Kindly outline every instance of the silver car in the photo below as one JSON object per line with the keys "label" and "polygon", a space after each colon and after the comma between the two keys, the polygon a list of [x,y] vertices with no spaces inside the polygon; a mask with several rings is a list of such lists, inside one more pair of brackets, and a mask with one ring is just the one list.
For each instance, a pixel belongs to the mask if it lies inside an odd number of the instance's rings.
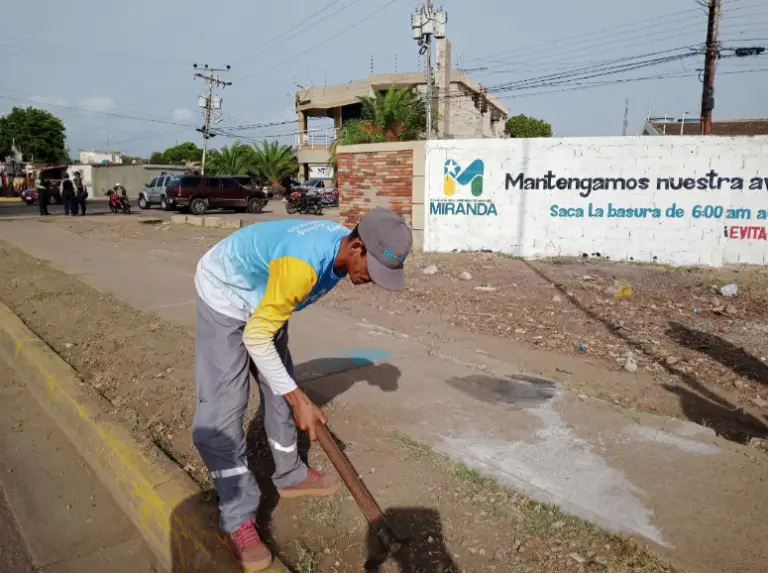
{"label": "silver car", "polygon": [[160,205],[160,209],[167,210],[168,204],[166,193],[167,188],[175,181],[176,175],[163,174],[155,178],[144,186],[139,193],[138,204],[141,209],[147,209],[154,205]]}

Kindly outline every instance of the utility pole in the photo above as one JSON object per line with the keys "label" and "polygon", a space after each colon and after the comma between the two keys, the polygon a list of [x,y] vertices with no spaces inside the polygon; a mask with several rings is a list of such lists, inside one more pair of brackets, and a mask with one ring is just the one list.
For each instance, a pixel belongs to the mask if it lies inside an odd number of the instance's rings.
{"label": "utility pole", "polygon": [[439,39],[445,38],[445,26],[447,22],[447,13],[442,9],[434,11],[430,0],[425,0],[425,6],[412,12],[412,25],[413,37],[420,47],[419,54],[426,54],[426,123],[426,140],[432,139],[432,116],[434,104],[432,94],[432,37]]}
{"label": "utility pole", "polygon": [[[427,124],[426,139],[429,140],[432,138],[432,128],[433,124],[432,115],[433,109],[432,86],[432,56],[431,34],[426,36],[425,44],[426,50],[426,99],[427,103],[426,114],[426,126]],[[427,1],[428,11],[431,5],[428,0]]]}
{"label": "utility pole", "polygon": [[709,0],[708,23],[707,29],[706,50],[703,84],[700,120],[702,135],[711,135],[712,129],[712,111],[715,105],[714,92],[714,87],[715,67],[718,56],[718,26],[721,10],[721,0]]}
{"label": "utility pole", "polygon": [[[222,99],[214,94],[215,87],[220,87],[224,88],[233,84],[230,82],[224,81],[219,78],[218,73],[228,71],[232,68],[230,65],[220,69],[214,68],[209,68],[206,63],[202,72],[196,72],[193,76],[203,80],[207,86],[207,93],[201,94],[198,98],[198,106],[204,108],[204,123],[202,127],[196,130],[203,134],[204,141],[203,154],[201,164],[201,175],[205,175],[205,165],[207,153],[208,141],[211,138],[216,136],[210,132],[210,126],[213,110],[221,110]],[[194,69],[198,69],[197,64],[193,64]]]}
{"label": "utility pole", "polygon": [[629,104],[629,98],[625,98],[625,106],[623,126],[622,133],[623,137],[628,135],[628,126]]}

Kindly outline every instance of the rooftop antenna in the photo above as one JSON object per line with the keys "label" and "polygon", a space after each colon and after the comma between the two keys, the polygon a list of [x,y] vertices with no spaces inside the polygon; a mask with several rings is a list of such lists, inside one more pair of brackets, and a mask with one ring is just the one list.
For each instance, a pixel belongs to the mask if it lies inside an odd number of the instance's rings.
{"label": "rooftop antenna", "polygon": [[370,59],[370,74],[373,75],[374,73],[374,58],[371,54]]}
{"label": "rooftop antenna", "polygon": [[397,54],[394,54],[394,70],[396,74],[398,71],[398,59]]}

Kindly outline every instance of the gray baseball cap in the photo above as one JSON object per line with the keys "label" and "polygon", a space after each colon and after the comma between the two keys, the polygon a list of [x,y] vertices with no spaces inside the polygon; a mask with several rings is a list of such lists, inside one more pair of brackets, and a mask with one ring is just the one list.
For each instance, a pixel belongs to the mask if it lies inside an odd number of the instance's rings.
{"label": "gray baseball cap", "polygon": [[398,215],[389,209],[378,207],[371,210],[360,219],[358,226],[358,231],[367,251],[367,261],[369,274],[374,283],[388,290],[402,290],[405,285],[405,276],[403,264],[412,246],[412,233],[407,223]]}

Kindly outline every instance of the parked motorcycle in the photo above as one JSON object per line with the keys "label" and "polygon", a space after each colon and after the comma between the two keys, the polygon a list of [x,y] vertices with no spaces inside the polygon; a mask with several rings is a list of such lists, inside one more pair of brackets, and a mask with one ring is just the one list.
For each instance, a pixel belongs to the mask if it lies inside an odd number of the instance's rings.
{"label": "parked motorcycle", "polygon": [[305,193],[299,191],[295,191],[289,195],[286,201],[286,212],[289,214],[301,213],[299,214],[311,214],[322,215],[323,205],[321,196],[309,196]]}
{"label": "parked motorcycle", "polygon": [[324,192],[320,191],[320,196],[323,207],[339,207],[339,194],[337,189],[332,189]]}
{"label": "parked motorcycle", "polygon": [[123,212],[127,214],[131,214],[131,203],[126,196],[114,190],[109,190],[107,193],[109,197],[109,205],[111,212],[116,213]]}

